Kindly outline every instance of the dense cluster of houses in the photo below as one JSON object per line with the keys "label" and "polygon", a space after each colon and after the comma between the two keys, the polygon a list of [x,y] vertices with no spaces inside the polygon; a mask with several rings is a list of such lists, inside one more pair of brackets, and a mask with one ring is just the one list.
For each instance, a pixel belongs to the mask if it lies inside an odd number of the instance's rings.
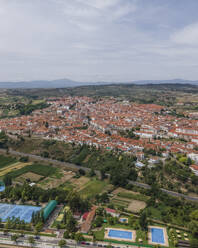
{"label": "dense cluster of houses", "polygon": [[[60,98],[52,98],[46,99],[50,106],[48,108],[34,111],[31,115],[18,117],[9,119],[0,119],[0,130],[4,130],[9,134],[37,136],[47,139],[54,139],[74,143],[91,145],[98,148],[102,147],[109,150],[113,149],[135,154],[140,161],[144,159],[144,149],[149,149],[161,151],[163,157],[167,157],[169,153],[181,152],[187,154],[198,165],[198,120],[186,117],[180,118],[170,115],[168,110],[161,106],[153,104],[141,104],[131,103],[127,101],[120,101],[114,98],[108,99],[103,98],[99,100],[87,97],[64,97]],[[133,129],[133,134],[140,138],[130,138],[124,137],[121,132]],[[155,163],[159,158],[153,157],[150,161]]]}

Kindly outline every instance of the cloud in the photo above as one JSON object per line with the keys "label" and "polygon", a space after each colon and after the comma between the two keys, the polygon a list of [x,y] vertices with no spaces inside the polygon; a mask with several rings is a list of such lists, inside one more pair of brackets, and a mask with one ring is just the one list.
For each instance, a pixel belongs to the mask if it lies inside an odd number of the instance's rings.
{"label": "cloud", "polygon": [[198,22],[186,26],[180,30],[176,31],[171,37],[172,41],[174,41],[176,43],[181,44],[194,45],[198,46]]}
{"label": "cloud", "polygon": [[[198,78],[196,68],[198,54],[196,46],[198,19],[196,11],[196,1],[187,4],[185,0],[180,1],[181,9],[178,8],[177,0],[83,0],[0,0],[0,80],[16,80],[49,79],[69,77],[74,80],[91,81],[103,80],[128,81],[140,79],[151,79],[173,77],[181,77]],[[188,13],[183,10],[188,10]]]}
{"label": "cloud", "polygon": [[120,1],[121,0],[107,0],[109,1],[105,0],[79,0],[78,2],[82,3],[95,8],[101,10],[103,10],[110,7],[117,5]]}

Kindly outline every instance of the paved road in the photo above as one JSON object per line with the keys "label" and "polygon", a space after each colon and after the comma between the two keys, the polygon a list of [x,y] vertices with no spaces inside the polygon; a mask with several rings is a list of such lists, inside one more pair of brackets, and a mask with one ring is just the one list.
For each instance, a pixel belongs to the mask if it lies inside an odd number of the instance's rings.
{"label": "paved road", "polygon": [[[16,156],[27,156],[35,160],[44,161],[50,163],[52,163],[58,165],[65,166],[72,169],[77,170],[82,169],[87,172],[88,172],[92,169],[85,167],[79,166],[71,163],[65,162],[63,162],[56,160],[48,158],[46,158],[36,155],[19,152],[13,150],[9,150],[9,153]],[[169,195],[177,197],[181,197],[187,200],[198,202],[198,197],[193,197],[189,196],[179,193],[171,191],[161,188],[161,190]],[[150,185],[128,180],[129,183],[142,188],[149,189],[152,187]],[[6,153],[6,150],[4,149],[0,149],[0,152],[5,153]],[[100,176],[100,172],[96,170],[95,169],[95,173]]]}
{"label": "paved road", "polygon": [[[185,199],[188,200],[198,202],[198,197],[193,197],[186,195],[176,192],[171,191],[161,188],[161,190],[169,195],[176,197],[180,197]],[[136,182],[132,181],[128,181],[129,183],[142,188],[149,189],[151,188],[151,186],[147,184]]]}
{"label": "paved road", "polygon": [[[20,156],[25,156],[23,157],[27,156],[35,160],[44,161],[50,163],[56,164],[58,165],[62,165],[72,169],[76,169],[77,170],[82,169],[86,171],[87,172],[91,171],[90,170],[90,168],[79,166],[71,163],[65,162],[63,162],[56,160],[48,158],[45,158],[37,155],[29,154],[21,152],[18,152],[13,150],[9,150],[9,153],[13,155]],[[0,149],[0,153],[1,152],[5,153],[6,150],[2,149]]]}
{"label": "paved road", "polygon": [[[30,243],[29,245],[28,240],[29,235],[25,235],[24,237],[20,237],[16,243],[12,241],[11,240],[11,235],[6,235],[0,234],[0,247],[17,247],[21,248],[22,247],[30,247]],[[34,247],[45,248],[55,248],[59,247],[57,243],[61,240],[57,238],[47,237],[40,236],[40,238],[36,240],[35,238],[35,242]],[[85,244],[79,244],[77,243],[73,240],[67,239],[69,240],[66,240],[67,245],[64,247],[81,248],[96,248],[100,247],[97,245],[102,245],[103,248],[110,244],[106,242],[97,242],[97,244],[95,243],[89,242],[89,245]],[[117,248],[138,248],[138,247],[134,245],[125,246],[127,245],[119,244],[118,247],[116,243],[115,246]],[[145,248],[140,245],[139,247]]]}

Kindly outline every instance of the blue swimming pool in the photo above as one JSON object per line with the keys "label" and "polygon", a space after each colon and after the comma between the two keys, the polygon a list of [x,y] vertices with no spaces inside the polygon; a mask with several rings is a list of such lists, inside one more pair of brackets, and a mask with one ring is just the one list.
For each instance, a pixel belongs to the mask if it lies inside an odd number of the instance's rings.
{"label": "blue swimming pool", "polygon": [[164,231],[162,228],[151,228],[151,236],[152,242],[160,244],[165,244]]}
{"label": "blue swimming pool", "polygon": [[108,235],[109,237],[114,238],[124,239],[128,240],[132,240],[133,236],[133,235],[132,231],[126,231],[122,230],[110,229]]}
{"label": "blue swimming pool", "polygon": [[0,192],[3,192],[5,190],[5,186],[3,185],[1,186],[0,187]]}
{"label": "blue swimming pool", "polygon": [[119,219],[121,223],[127,223],[128,222],[128,218],[121,218]]}

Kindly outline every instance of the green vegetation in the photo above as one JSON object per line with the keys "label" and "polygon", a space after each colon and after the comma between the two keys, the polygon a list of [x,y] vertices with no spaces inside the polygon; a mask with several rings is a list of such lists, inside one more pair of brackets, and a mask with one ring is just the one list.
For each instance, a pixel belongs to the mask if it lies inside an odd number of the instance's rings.
{"label": "green vegetation", "polygon": [[84,197],[87,198],[93,198],[98,194],[105,190],[108,184],[108,181],[100,181],[96,179],[93,179],[89,181],[79,193]]}
{"label": "green vegetation", "polygon": [[31,114],[34,110],[39,109],[47,108],[48,106],[48,104],[41,102],[42,103],[32,104],[18,104],[16,105],[16,109],[18,110],[20,115],[27,115]]}
{"label": "green vegetation", "polygon": [[119,192],[117,195],[117,196],[125,198],[137,200],[144,201],[146,202],[149,198],[148,196],[143,195],[139,194],[135,194],[127,192]]}
{"label": "green vegetation", "polygon": [[35,164],[28,165],[18,170],[13,171],[7,174],[11,177],[14,178],[15,178],[19,176],[28,172],[30,172],[38,174],[42,176],[47,177],[52,175],[56,173],[57,172],[57,168],[55,168],[51,166],[43,165],[35,163]]}
{"label": "green vegetation", "polygon": [[16,162],[17,162],[16,158],[8,156],[0,155],[0,169],[1,169],[7,166]]}
{"label": "green vegetation", "polygon": [[[25,138],[27,139],[21,140],[21,139],[16,142],[14,142],[10,145],[16,150],[39,155],[62,161],[74,163],[81,166],[88,167],[95,170],[96,169],[100,170],[102,178],[104,179],[105,173],[109,173],[111,176],[110,180],[113,185],[119,186],[123,186],[127,184],[127,179],[133,180],[137,180],[137,173],[135,167],[136,156],[131,155],[131,156],[121,153],[119,154],[114,152],[96,148],[85,145],[82,146],[55,141],[46,141],[35,139]],[[39,153],[37,148],[37,147],[39,147]]]}

